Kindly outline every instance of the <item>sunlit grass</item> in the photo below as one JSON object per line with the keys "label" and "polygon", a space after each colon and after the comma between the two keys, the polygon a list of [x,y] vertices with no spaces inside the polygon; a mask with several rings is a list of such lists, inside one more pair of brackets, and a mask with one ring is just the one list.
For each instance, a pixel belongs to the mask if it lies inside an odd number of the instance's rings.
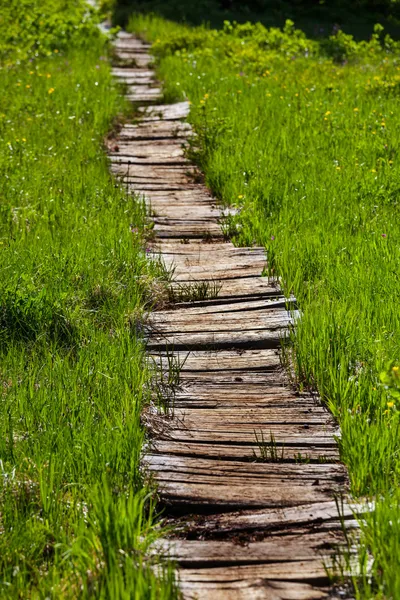
{"label": "sunlit grass", "polygon": [[105,41],[97,37],[66,50],[53,50],[49,56],[11,64],[0,72],[2,95],[0,118],[0,396],[0,596],[6,598],[174,598],[176,593],[172,567],[153,569],[159,557],[152,546],[162,531],[155,528],[155,511],[143,483],[139,460],[144,434],[140,424],[140,410],[148,399],[150,375],[145,363],[140,323],[143,313],[152,303],[152,281],[158,274],[157,266],[147,261],[144,244],[145,212],[143,204],[120,188],[110,176],[103,140],[117,114],[125,109],[112,82]]}
{"label": "sunlit grass", "polygon": [[400,577],[397,524],[400,519],[399,475],[400,471],[398,402],[378,377],[389,361],[399,359],[399,295],[400,223],[398,218],[400,165],[398,157],[400,134],[399,100],[400,64],[398,49],[387,44],[382,50],[379,29],[371,43],[360,47],[339,37],[320,47],[297,43],[290,30],[278,49],[264,41],[256,28],[238,34],[226,27],[223,33],[185,27],[139,16],[130,26],[156,42],[155,50],[160,57],[159,74],[165,80],[166,98],[188,98],[192,106],[190,118],[198,134],[197,160],[206,173],[206,182],[223,202],[239,207],[240,215],[233,218],[236,244],[263,244],[267,248],[270,274],[280,275],[286,293],[295,293],[302,311],[292,349],[298,387],[315,387],[338,419],[341,427],[340,452],[349,469],[353,495],[374,497],[378,502],[377,510],[368,517],[361,548],[373,555],[375,561],[362,560],[363,576],[356,581],[357,597],[400,598]]}

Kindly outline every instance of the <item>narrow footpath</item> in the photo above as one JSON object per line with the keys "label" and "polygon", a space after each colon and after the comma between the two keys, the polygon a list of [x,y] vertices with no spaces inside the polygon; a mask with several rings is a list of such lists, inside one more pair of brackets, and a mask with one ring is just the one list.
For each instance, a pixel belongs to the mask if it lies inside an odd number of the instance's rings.
{"label": "narrow footpath", "polygon": [[[325,568],[334,565],[337,548],[344,541],[335,498],[347,491],[347,472],[339,460],[335,436],[339,435],[336,423],[315,395],[295,392],[289,385],[280,361],[281,340],[294,318],[278,286],[261,275],[266,261],[264,248],[236,248],[222,234],[220,209],[184,152],[192,132],[185,119],[189,111],[188,103],[162,104],[162,90],[154,75],[149,46],[130,34],[120,33],[115,45],[114,75],[126,84],[127,98],[138,104],[141,117],[139,124],[125,124],[110,155],[112,171],[123,181],[129,191],[143,195],[151,209],[154,226],[153,250],[173,272],[171,287],[172,308],[151,314],[148,353],[177,380],[180,367],[179,382],[171,392],[169,415],[154,415],[149,448],[142,464],[158,485],[160,500],[176,532],[164,545],[178,565],[180,584],[184,597],[212,600],[306,600],[328,598],[349,598],[345,593],[331,586]],[[354,525],[352,512],[346,504],[341,508],[348,527]]]}

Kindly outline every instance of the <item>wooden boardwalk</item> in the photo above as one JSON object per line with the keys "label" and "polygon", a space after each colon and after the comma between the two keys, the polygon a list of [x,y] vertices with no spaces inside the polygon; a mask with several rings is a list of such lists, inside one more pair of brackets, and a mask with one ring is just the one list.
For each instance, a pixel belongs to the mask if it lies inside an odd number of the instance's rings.
{"label": "wooden boardwalk", "polygon": [[[220,210],[187,158],[184,149],[192,133],[185,119],[190,108],[186,102],[163,106],[161,88],[155,78],[148,46],[129,34],[121,33],[115,45],[115,76],[126,83],[127,98],[139,104],[141,117],[139,124],[126,124],[120,132],[115,151],[110,153],[112,171],[123,180],[128,190],[144,195],[154,216],[154,254],[160,253],[166,266],[172,269],[171,308],[151,314],[148,352],[163,370],[174,365],[180,368],[179,384],[171,391],[167,415],[148,414],[151,441],[142,465],[158,484],[160,499],[177,530],[173,538],[165,541],[165,549],[177,561],[183,597],[216,600],[303,600],[337,597],[325,572],[343,540],[335,496],[346,491],[347,473],[339,459],[335,436],[339,435],[336,423],[317,398],[307,393],[297,393],[289,386],[281,366],[279,352],[282,337],[296,317],[276,284],[261,276],[266,260],[263,248],[237,248],[223,237]],[[343,516],[350,528],[354,523],[351,508],[343,506]]]}

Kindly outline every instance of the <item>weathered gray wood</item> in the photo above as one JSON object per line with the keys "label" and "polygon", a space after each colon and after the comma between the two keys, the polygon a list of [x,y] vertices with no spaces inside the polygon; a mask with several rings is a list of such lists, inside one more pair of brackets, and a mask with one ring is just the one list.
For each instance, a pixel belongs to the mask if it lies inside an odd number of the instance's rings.
{"label": "weathered gray wood", "polygon": [[[112,67],[112,75],[117,78],[123,80],[131,78],[134,79],[142,79],[155,78],[155,72],[152,70],[148,70],[136,68],[120,67]],[[136,127],[130,124],[129,127]]]}
{"label": "weathered gray wood", "polygon": [[170,140],[183,138],[185,140],[193,134],[191,128],[187,123],[183,123],[179,121],[155,121],[137,125],[125,124],[119,134],[121,139],[142,140],[161,140],[165,139]]}
{"label": "weathered gray wood", "polygon": [[199,334],[206,332],[212,334],[218,334],[224,332],[230,332],[232,335],[238,333],[239,335],[244,334],[248,335],[249,331],[279,330],[280,331],[294,322],[291,316],[285,311],[281,309],[261,311],[237,312],[230,313],[230,312],[200,315],[198,313],[195,320],[189,315],[181,314],[175,311],[168,313],[153,314],[147,325],[150,325],[151,329],[160,335],[167,335],[174,334],[179,337],[186,333]]}
{"label": "weathered gray wood", "polygon": [[172,157],[173,158],[184,156],[184,146],[181,140],[167,140],[160,143],[152,143],[136,141],[126,143],[124,142],[118,144],[118,151],[109,153],[110,156],[128,157],[133,156],[147,157],[154,156]]}
{"label": "weathered gray wood", "polygon": [[143,107],[138,110],[142,113],[142,119],[145,123],[147,121],[176,120],[180,120],[186,118],[189,113],[190,109],[189,103],[185,101],[186,102],[182,102],[170,105],[163,105],[151,107]]}
{"label": "weathered gray wood", "polygon": [[[261,564],[265,563],[305,561],[319,559],[322,553],[327,554],[333,554],[336,550],[335,546],[343,545],[345,536],[339,531],[307,533],[290,534],[290,529],[287,535],[279,537],[270,536],[260,541],[239,544],[231,541],[199,540],[166,540],[158,545],[161,551],[166,553],[182,567],[190,568],[226,566],[230,565]],[[326,543],[330,543],[330,548],[326,550]]]}
{"label": "weathered gray wood", "polygon": [[284,581],[267,580],[259,577],[250,577],[242,572],[235,581],[214,582],[211,572],[209,580],[198,582],[192,581],[186,581],[181,578],[180,586],[185,600],[228,600],[319,600],[324,599],[328,600],[328,588],[323,586],[315,587],[307,583],[303,583]]}
{"label": "weathered gray wood", "polygon": [[149,349],[159,349],[167,347],[177,350],[190,350],[212,348],[224,349],[229,348],[279,348],[284,338],[287,328],[278,323],[277,325],[262,329],[253,329],[245,331],[217,331],[174,333],[169,334],[153,335],[147,343]]}
{"label": "weathered gray wood", "polygon": [[290,561],[283,563],[276,563],[257,565],[247,565],[232,567],[218,567],[211,569],[182,569],[180,573],[181,582],[206,582],[211,580],[217,582],[237,581],[239,579],[270,579],[288,581],[299,581],[322,580],[328,583],[329,579],[325,568],[320,558],[315,560],[294,561]]}
{"label": "weathered gray wood", "polygon": [[116,50],[115,55],[117,61],[119,65],[123,65],[147,68],[153,64],[154,60],[152,56],[145,52],[140,52],[121,50]]}
{"label": "weathered gray wood", "polygon": [[[199,351],[191,353],[176,352],[174,357],[176,364],[181,365],[181,370],[188,371],[218,371],[230,369],[235,370],[268,370],[275,369],[280,367],[280,361],[279,354],[274,350],[234,350],[215,351],[205,352]],[[164,354],[154,355],[154,359],[158,362],[167,366],[168,355]]]}
{"label": "weathered gray wood", "polygon": [[340,432],[332,427],[326,427],[326,431],[319,425],[308,424],[300,425],[287,424],[284,429],[281,424],[269,424],[263,428],[252,425],[246,426],[234,426],[223,428],[222,425],[218,428],[211,425],[207,428],[202,429],[198,428],[190,429],[174,419],[165,419],[164,429],[159,438],[173,441],[186,442],[194,442],[219,445],[234,442],[238,444],[249,444],[254,445],[256,441],[256,432],[259,436],[264,435],[264,439],[268,442],[272,434],[275,443],[280,447],[299,446],[305,447],[318,445],[321,449],[325,446],[336,446],[334,436],[338,437]]}
{"label": "weathered gray wood", "polygon": [[[152,452],[181,456],[186,456],[227,460],[253,461],[260,457],[260,453],[259,446],[255,444],[237,444],[233,443],[219,444],[196,443],[195,441],[185,442],[157,439],[151,441],[151,448]],[[331,446],[320,447],[311,445],[307,446],[297,445],[287,446],[283,448],[283,460],[303,462],[335,462],[339,460],[339,453],[336,445],[333,441]],[[277,451],[281,456],[282,450],[280,446]],[[210,532],[215,525],[214,521],[212,527],[210,524]],[[232,520],[234,524],[234,517]]]}

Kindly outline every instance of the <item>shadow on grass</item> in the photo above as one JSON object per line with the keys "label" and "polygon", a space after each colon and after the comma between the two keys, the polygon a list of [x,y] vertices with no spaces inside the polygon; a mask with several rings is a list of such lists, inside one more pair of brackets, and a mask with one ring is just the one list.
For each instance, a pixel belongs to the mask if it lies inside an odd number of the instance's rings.
{"label": "shadow on grass", "polygon": [[389,0],[358,0],[354,2],[346,2],[342,0],[327,1],[323,0],[250,0],[244,3],[237,0],[167,0],[116,0],[113,18],[115,24],[126,26],[130,16],[135,12],[148,13],[155,13],[167,19],[194,25],[206,23],[215,28],[222,27],[224,20],[243,22],[260,22],[268,27],[283,27],[287,19],[293,20],[297,28],[302,29],[310,38],[321,39],[330,35],[339,28],[359,39],[369,39],[373,31],[374,24],[378,22],[384,26],[386,32],[396,39],[400,39],[400,5]]}

